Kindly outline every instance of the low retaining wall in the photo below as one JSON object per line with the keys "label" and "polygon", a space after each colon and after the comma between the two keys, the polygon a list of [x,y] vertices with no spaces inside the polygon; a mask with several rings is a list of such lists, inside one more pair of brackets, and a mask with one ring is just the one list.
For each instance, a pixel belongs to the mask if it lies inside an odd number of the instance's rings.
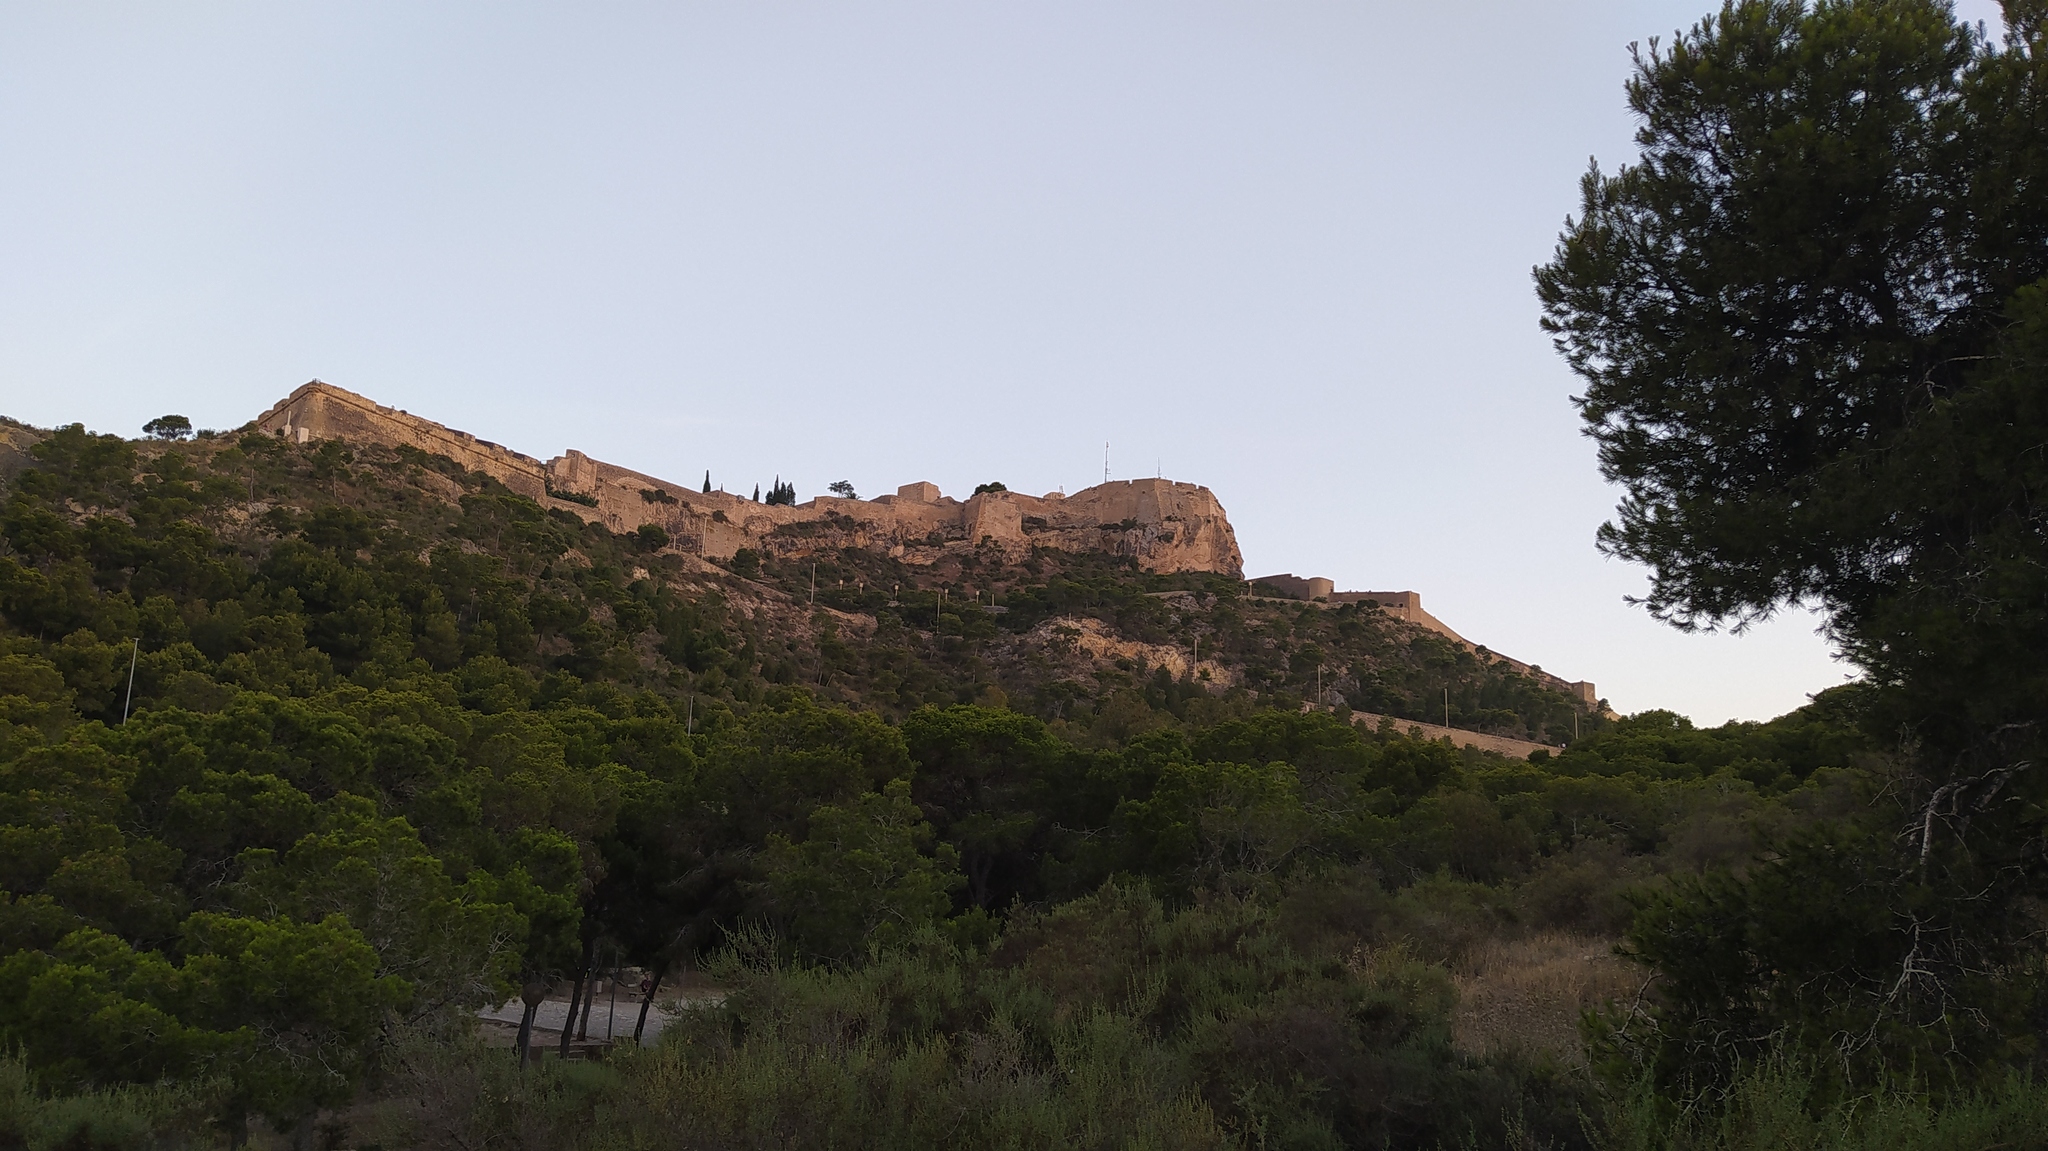
{"label": "low retaining wall", "polygon": [[[1416,728],[1426,740],[1450,739],[1454,745],[1499,753],[1513,758],[1524,759],[1540,749],[1556,755],[1562,748],[1537,742],[1462,730],[1413,720],[1392,718],[1396,730],[1405,734]],[[1354,723],[1377,728],[1386,717],[1371,713],[1354,712],[1351,719]]]}

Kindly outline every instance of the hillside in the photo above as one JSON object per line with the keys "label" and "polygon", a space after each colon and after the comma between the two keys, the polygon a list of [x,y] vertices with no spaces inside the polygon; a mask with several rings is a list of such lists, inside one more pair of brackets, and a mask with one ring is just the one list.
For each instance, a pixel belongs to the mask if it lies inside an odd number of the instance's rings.
{"label": "hillside", "polygon": [[[1140,557],[1121,551],[1071,551],[1043,541],[1020,550],[989,543],[940,545],[919,556],[892,546],[826,541],[803,529],[825,521],[788,521],[723,557],[696,554],[640,523],[621,533],[578,502],[519,495],[491,476],[411,446],[257,434],[224,435],[180,443],[118,442],[72,430],[46,442],[66,468],[92,470],[95,492],[62,505],[74,527],[103,515],[131,525],[166,516],[209,533],[242,564],[260,568],[281,541],[342,539],[353,576],[374,585],[425,575],[441,590],[441,605],[389,605],[407,617],[326,618],[316,590],[296,589],[333,641],[319,646],[325,676],[359,679],[394,642],[435,667],[490,653],[533,675],[599,676],[660,693],[747,705],[775,685],[803,685],[822,699],[899,716],[924,703],[997,702],[1040,716],[1074,739],[1100,746],[1149,729],[1279,707],[1324,706],[1441,724],[1467,729],[1557,746],[1605,721],[1599,712],[1516,665],[1360,602],[1330,607],[1249,595],[1234,572],[1146,571]],[[219,661],[242,641],[204,623],[145,635],[135,692],[141,702],[178,698],[161,646],[191,636],[200,655]],[[492,598],[536,607],[533,633],[508,634],[490,622]],[[88,714],[106,714],[112,699],[92,701]]]}
{"label": "hillside", "polygon": [[[1553,1146],[1585,1146],[1582,1112],[1597,1099],[1573,1021],[1632,986],[1609,950],[1630,915],[1623,892],[1743,861],[1769,838],[1855,804],[1868,754],[1844,698],[1774,723],[1699,732],[1669,714],[1614,721],[1576,710],[1577,697],[1369,601],[1327,604],[1248,595],[1233,573],[1147,570],[1128,553],[938,547],[919,562],[872,547],[708,557],[541,502],[421,448],[256,432],[146,442],[8,424],[0,481],[0,1011],[0,1135],[31,1145],[89,1145],[94,1115],[192,1147],[338,1123],[337,1146],[672,1146],[663,1113],[689,1114],[704,1144],[855,1145],[1242,1146],[1283,1127],[1313,1146],[1433,1146],[1534,1130]],[[644,1058],[617,1047],[587,1076],[560,1070],[568,1029],[537,1036],[549,1060],[528,1076],[474,1034],[478,1008],[563,1018],[593,978],[661,987],[691,967],[730,993],[719,1010],[680,1018]],[[1585,730],[1566,752],[1509,758],[1352,722],[1351,708],[1429,715],[1450,691],[1454,719],[1553,738]],[[830,1082],[843,1107],[821,1109],[795,1085]]]}

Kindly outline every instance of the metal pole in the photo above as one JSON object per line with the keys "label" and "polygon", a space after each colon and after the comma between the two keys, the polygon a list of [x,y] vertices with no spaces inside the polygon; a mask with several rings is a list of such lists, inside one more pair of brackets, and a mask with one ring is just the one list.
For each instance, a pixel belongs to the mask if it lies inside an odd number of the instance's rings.
{"label": "metal pole", "polygon": [[139,636],[133,642],[133,646],[131,654],[131,672],[128,682],[126,699],[124,703],[123,724],[127,721],[132,705],[133,690],[136,667],[139,657]]}

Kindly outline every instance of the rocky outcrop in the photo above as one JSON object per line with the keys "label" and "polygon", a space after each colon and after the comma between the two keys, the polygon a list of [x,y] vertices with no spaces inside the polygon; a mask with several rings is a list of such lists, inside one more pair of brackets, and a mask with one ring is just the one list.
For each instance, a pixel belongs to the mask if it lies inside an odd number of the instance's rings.
{"label": "rocky outcrop", "polygon": [[625,533],[653,523],[669,534],[672,550],[725,559],[744,547],[791,557],[851,547],[879,549],[913,563],[932,563],[951,551],[995,549],[1014,559],[1036,547],[1129,556],[1144,570],[1159,572],[1217,572],[1241,577],[1242,557],[1223,507],[1206,487],[1160,479],[1110,482],[1072,494],[1035,497],[1006,491],[982,493],[963,501],[944,496],[930,483],[907,484],[894,495],[865,500],[820,497],[796,506],[771,506],[723,493],[708,493],[569,451],[547,463],[316,380],[302,386],[257,419],[258,430],[303,442],[328,438],[409,447],[450,458],[537,500]]}
{"label": "rocky outcrop", "polygon": [[1195,653],[1189,646],[1149,643],[1124,637],[1106,622],[1092,618],[1063,616],[1047,620],[1005,645],[1011,655],[1038,657],[1074,677],[1087,678],[1104,666],[1118,664],[1143,668],[1164,668],[1175,680],[1193,677],[1214,688],[1230,687],[1241,682],[1240,670],[1210,658],[1194,662]]}
{"label": "rocky outcrop", "polygon": [[34,466],[35,461],[31,451],[34,444],[46,437],[47,433],[0,417],[0,481],[9,481],[22,471]]}

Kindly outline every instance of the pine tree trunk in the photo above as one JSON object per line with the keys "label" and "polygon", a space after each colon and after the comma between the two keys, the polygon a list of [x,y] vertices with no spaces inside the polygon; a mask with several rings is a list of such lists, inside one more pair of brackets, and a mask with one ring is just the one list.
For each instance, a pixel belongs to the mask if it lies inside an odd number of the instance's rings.
{"label": "pine tree trunk", "polygon": [[582,1006],[581,1016],[577,1026],[577,1039],[580,1043],[588,1039],[588,1023],[594,1002],[595,994],[594,986],[595,982],[593,970],[593,977],[587,987]]}
{"label": "pine tree trunk", "polygon": [[519,1064],[522,1071],[527,1068],[530,1057],[530,1043],[533,1024],[537,1010],[538,1002],[529,1001],[525,1005],[517,1040],[520,1052]]}
{"label": "pine tree trunk", "polygon": [[640,1009],[634,1035],[634,1043],[637,1048],[641,1043],[651,1003],[667,971],[668,964],[664,963],[654,974],[651,979]]}
{"label": "pine tree trunk", "polygon": [[577,1021],[578,1008],[582,1000],[595,950],[595,938],[586,941],[582,958],[572,992],[572,996],[563,1024],[558,1046],[558,1055],[564,1059],[568,1057]]}

